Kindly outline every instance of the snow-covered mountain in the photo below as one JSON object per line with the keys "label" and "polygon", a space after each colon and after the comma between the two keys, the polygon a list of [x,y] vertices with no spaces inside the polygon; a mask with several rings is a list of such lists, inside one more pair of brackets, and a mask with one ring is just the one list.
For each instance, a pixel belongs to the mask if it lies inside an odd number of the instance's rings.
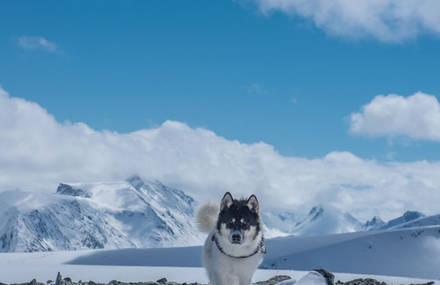
{"label": "snow-covered mountain", "polygon": [[401,216],[397,218],[391,220],[379,228],[381,229],[385,229],[398,228],[402,225],[409,222],[425,217],[425,215],[419,212],[415,211],[407,211]]}
{"label": "snow-covered mountain", "polygon": [[376,216],[369,220],[362,225],[362,230],[367,231],[372,230],[376,230],[380,229],[385,226],[386,223],[380,218],[380,217]]}
{"label": "snow-covered mountain", "polygon": [[194,213],[195,201],[182,191],[168,187],[157,181],[144,181],[138,176],[133,176],[125,181],[108,183],[78,184],[60,184],[55,194],[30,193],[17,191],[0,192],[0,251],[6,252],[13,251],[36,251],[73,250],[91,248],[115,248],[168,246],[201,244],[202,238],[194,223]]}
{"label": "snow-covered mountain", "polygon": [[[137,176],[132,176],[125,181],[100,183],[61,183],[54,194],[47,194],[16,191],[0,192],[0,251],[6,252],[15,251],[38,251],[71,250],[94,248],[124,248],[196,245],[202,244],[204,237],[196,228],[194,218],[195,201],[182,191],[168,187],[157,181],[146,181]],[[305,214],[289,211],[266,211],[262,213],[267,238],[291,235],[300,236],[316,236],[329,234],[376,230],[383,230],[424,226],[440,225],[440,215],[427,217],[419,212],[406,212],[401,216],[386,223],[377,216],[363,224],[350,214],[328,206],[316,206]]]}
{"label": "snow-covered mountain", "polygon": [[411,228],[414,227],[431,226],[435,226],[440,225],[440,215],[434,215],[430,216],[421,216],[418,218],[413,219],[403,223],[396,225],[389,229]]}
{"label": "snow-covered mountain", "polygon": [[315,206],[306,215],[302,215],[289,212],[271,212],[263,213],[263,218],[267,231],[269,237],[290,235],[307,236],[312,236],[336,233],[341,233],[358,231],[362,229],[362,224],[350,214],[328,206]]}
{"label": "snow-covered mountain", "polygon": [[440,215],[428,216],[416,211],[407,211],[401,216],[386,222],[383,221],[380,217],[376,216],[364,223],[362,223],[350,214],[328,206],[315,206],[305,216],[294,212],[284,211],[271,211],[263,213],[263,220],[265,224],[267,238],[274,237],[291,235],[302,236],[314,236],[330,234],[355,232],[362,231],[381,230],[440,225]]}

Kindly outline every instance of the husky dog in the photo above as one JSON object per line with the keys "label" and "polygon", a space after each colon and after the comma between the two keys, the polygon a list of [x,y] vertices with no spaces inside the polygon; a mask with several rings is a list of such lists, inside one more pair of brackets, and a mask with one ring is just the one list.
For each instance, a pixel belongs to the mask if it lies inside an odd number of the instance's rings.
{"label": "husky dog", "polygon": [[203,262],[206,269],[211,285],[249,285],[256,269],[263,259],[263,254],[266,252],[262,230],[263,225],[259,215],[259,204],[255,195],[252,195],[247,199],[234,200],[231,194],[227,192],[221,201],[220,208],[215,204],[211,203],[207,203],[200,208],[197,214],[197,218],[200,230],[209,234],[204,245],[203,254]]}

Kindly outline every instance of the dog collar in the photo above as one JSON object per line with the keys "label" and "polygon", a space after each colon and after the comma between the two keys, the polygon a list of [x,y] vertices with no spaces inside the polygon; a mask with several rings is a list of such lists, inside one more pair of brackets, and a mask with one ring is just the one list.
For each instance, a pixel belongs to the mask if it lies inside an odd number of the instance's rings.
{"label": "dog collar", "polygon": [[221,246],[220,246],[215,234],[215,232],[212,236],[211,240],[215,243],[220,252],[225,255],[232,258],[242,259],[243,258],[247,258],[253,256],[258,253],[266,254],[267,252],[267,250],[264,243],[264,237],[262,237],[260,242],[258,246],[254,252],[248,255],[241,256],[237,256],[231,255],[226,253]]}

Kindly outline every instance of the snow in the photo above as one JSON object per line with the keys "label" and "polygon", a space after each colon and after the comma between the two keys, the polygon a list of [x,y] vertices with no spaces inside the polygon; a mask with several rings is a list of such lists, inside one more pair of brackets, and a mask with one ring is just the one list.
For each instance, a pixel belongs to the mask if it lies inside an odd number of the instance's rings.
{"label": "snow", "polygon": [[[156,280],[165,277],[170,280],[189,283],[191,282],[208,283],[204,268],[198,267],[143,266],[133,265],[133,260],[137,260],[138,264],[142,264],[144,259],[150,259],[146,256],[134,256],[126,258],[131,255],[127,252],[127,256],[121,256],[120,261],[120,265],[116,266],[92,265],[74,265],[66,263],[75,258],[91,255],[106,251],[104,250],[88,250],[86,251],[70,251],[48,252],[18,253],[0,253],[0,282],[6,283],[21,282],[28,282],[34,278],[42,282],[49,280],[55,280],[57,272],[61,272],[64,277],[71,277],[73,281],[85,280],[83,281],[92,280],[96,282],[108,282],[112,280],[118,280],[130,282]],[[417,278],[407,278],[388,276],[369,275],[340,273],[335,273],[335,280],[347,281],[357,278],[373,278],[394,284],[424,283],[429,280]],[[254,281],[266,280],[275,275],[288,275],[297,280],[299,280],[308,274],[310,271],[284,270],[264,270],[260,269],[254,274]],[[177,251],[173,257],[178,260],[183,264],[187,256],[180,256]],[[284,283],[284,285],[293,284],[291,280]],[[106,255],[102,255],[101,258],[106,258]],[[129,253],[134,254],[136,250]],[[436,285],[440,284],[437,280]]]}
{"label": "snow", "polygon": [[[440,226],[431,227],[350,233],[323,236],[305,237],[285,237],[266,240],[266,245],[268,252],[262,264],[262,268],[273,269],[283,269],[312,270],[316,268],[325,268],[331,271],[338,272],[363,273],[381,275],[389,275],[440,279],[440,245],[440,230]],[[191,267],[201,267],[201,247],[177,247],[175,248],[136,249],[104,250],[81,256],[71,261],[71,264],[104,265],[162,266]]]}
{"label": "snow", "polygon": [[395,230],[352,233],[317,237],[281,238],[272,240],[267,245],[271,252],[265,259],[263,265],[268,268],[275,268],[280,269],[293,268],[301,270],[310,270],[314,268],[326,268],[332,271],[415,277],[440,279],[440,250],[431,244],[440,243],[440,226],[433,227],[415,228]]}
{"label": "snow", "polygon": [[[347,281],[358,278],[372,278],[395,284],[423,283],[433,279],[439,285],[440,227],[429,227],[383,231],[377,231],[309,237],[286,237],[267,240],[268,253],[263,262],[263,267],[274,267],[269,269],[258,269],[253,280],[265,280],[275,275],[288,275],[299,281],[313,269],[322,267],[334,272],[350,272],[348,273],[335,273],[335,280]],[[205,272],[201,265],[201,246],[185,247],[139,249],[91,250],[23,253],[0,253],[0,282],[10,283],[15,282],[28,282],[36,277],[39,281],[54,280],[58,271],[74,280],[93,280],[99,282],[107,282],[111,280],[120,280],[129,282],[155,280],[165,277],[169,280],[180,282],[197,282],[207,283]],[[318,276],[311,274],[308,278],[320,282]],[[283,284],[294,284],[290,281]]]}

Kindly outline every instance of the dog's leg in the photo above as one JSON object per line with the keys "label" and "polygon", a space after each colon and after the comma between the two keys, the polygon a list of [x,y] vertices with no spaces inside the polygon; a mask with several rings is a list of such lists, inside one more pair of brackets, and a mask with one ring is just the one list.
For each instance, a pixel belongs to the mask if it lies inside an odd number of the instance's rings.
{"label": "dog's leg", "polygon": [[225,276],[223,276],[217,272],[213,272],[209,274],[209,278],[211,283],[210,285],[229,285],[224,278],[221,278]]}
{"label": "dog's leg", "polygon": [[239,285],[247,285],[251,284],[251,277],[246,276],[242,276],[239,280]]}
{"label": "dog's leg", "polygon": [[[238,278],[233,276],[228,276],[223,273],[215,273],[210,276],[211,285],[241,285],[241,284]],[[249,283],[245,284],[247,285],[251,284]]]}
{"label": "dog's leg", "polygon": [[234,276],[235,277],[230,276],[226,278],[226,283],[224,284],[233,285],[237,285],[241,284],[239,282],[239,278]]}

